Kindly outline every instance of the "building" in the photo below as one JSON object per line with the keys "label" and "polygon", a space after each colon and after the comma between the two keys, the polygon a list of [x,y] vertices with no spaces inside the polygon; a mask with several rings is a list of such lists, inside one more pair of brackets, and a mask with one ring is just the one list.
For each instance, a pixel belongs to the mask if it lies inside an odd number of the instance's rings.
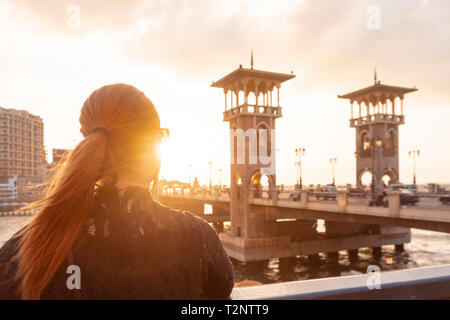
{"label": "building", "polygon": [[5,202],[9,202],[18,199],[18,180],[17,175],[13,177],[9,178],[5,181],[0,181],[0,201],[1,203]]}
{"label": "building", "polygon": [[52,164],[55,165],[61,161],[66,153],[70,151],[69,149],[52,149]]}
{"label": "building", "polygon": [[[356,144],[355,148],[356,168],[356,184],[358,188],[363,186],[362,178],[367,172],[371,178],[371,191],[377,194],[381,193],[386,185],[399,183],[399,126],[404,124],[404,98],[406,94],[417,91],[417,89],[383,84],[378,80],[375,72],[373,85],[353,92],[338,96],[338,98],[350,100],[351,110],[350,128],[351,127],[356,129]],[[355,114],[354,107],[355,101],[358,109]]]}
{"label": "building", "polygon": [[277,248],[290,239],[278,235],[277,230],[278,226],[276,221],[267,221],[263,215],[255,213],[253,209],[249,204],[249,200],[263,197],[262,182],[264,176],[268,180],[269,199],[276,199],[279,193],[276,185],[275,162],[275,121],[282,116],[282,108],[280,104],[280,88],[282,83],[296,77],[293,73],[287,74],[253,69],[253,54],[251,60],[251,68],[243,68],[241,64],[237,69],[211,84],[211,87],[222,89],[224,94],[225,108],[223,115],[223,120],[229,123],[231,160],[230,167],[230,207],[231,233],[221,233],[220,238],[229,256],[241,261],[256,260],[262,256],[256,251],[264,251],[275,257]]}
{"label": "building", "polygon": [[[44,127],[42,118],[31,114],[24,110],[8,109],[0,107],[0,181],[6,181],[16,175],[19,192],[18,201],[21,197],[20,192],[22,186],[27,186],[39,184],[45,181],[46,174],[46,170],[44,142]],[[32,197],[39,196],[33,191],[33,195],[27,196],[27,201],[33,201]]]}

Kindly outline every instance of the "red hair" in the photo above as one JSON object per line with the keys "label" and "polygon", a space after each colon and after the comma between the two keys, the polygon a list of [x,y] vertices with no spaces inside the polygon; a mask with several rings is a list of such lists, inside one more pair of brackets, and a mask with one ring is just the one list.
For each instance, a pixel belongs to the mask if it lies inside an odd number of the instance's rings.
{"label": "red hair", "polygon": [[159,117],[153,104],[142,92],[132,86],[124,84],[116,84],[102,87],[91,94],[82,107],[80,116],[81,132],[84,138],[61,162],[48,184],[46,197],[28,206],[27,209],[39,208],[39,210],[28,225],[18,236],[22,236],[16,256],[18,267],[16,277],[19,282],[22,299],[40,299],[43,291],[67,256],[92,208],[96,183],[105,178],[112,177],[121,171],[133,172],[137,167],[145,149],[155,138],[160,126]]}

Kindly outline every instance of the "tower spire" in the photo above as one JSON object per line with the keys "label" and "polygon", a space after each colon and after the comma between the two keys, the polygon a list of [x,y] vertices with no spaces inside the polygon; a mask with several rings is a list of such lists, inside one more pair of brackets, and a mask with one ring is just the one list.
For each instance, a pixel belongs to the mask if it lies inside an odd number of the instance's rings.
{"label": "tower spire", "polygon": [[253,50],[251,50],[251,69],[253,69]]}
{"label": "tower spire", "polygon": [[374,71],[374,84],[377,84],[377,71],[375,66]]}

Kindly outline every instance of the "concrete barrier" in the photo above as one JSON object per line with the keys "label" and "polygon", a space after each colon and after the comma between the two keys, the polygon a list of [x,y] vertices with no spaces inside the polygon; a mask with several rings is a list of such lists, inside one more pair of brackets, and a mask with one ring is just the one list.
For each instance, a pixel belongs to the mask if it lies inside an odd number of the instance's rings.
{"label": "concrete barrier", "polygon": [[[348,299],[352,300],[369,299],[450,299],[450,265],[437,266],[409,269],[376,273],[309,280],[288,282],[243,288],[235,288],[231,295],[231,299],[239,300],[243,299],[248,300],[292,300],[315,299]],[[373,280],[379,280],[379,289],[377,289]]]}

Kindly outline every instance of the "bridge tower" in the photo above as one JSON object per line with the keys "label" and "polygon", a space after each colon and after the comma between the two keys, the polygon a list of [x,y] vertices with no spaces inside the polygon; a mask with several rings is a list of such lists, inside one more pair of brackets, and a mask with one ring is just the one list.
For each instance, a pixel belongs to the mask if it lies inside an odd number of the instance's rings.
{"label": "bridge tower", "polygon": [[[286,74],[257,70],[253,68],[253,53],[250,68],[243,68],[241,64],[237,69],[217,81],[213,82],[211,86],[217,88],[222,88],[224,93],[225,107],[223,114],[223,120],[229,122],[230,134],[230,206],[231,234],[221,235],[224,245],[231,256],[242,261],[247,261],[248,249],[253,246],[260,246],[264,243],[264,238],[276,236],[276,229],[273,222],[264,221],[264,216],[251,210],[249,203],[252,199],[268,194],[267,198],[274,200],[278,198],[275,169],[275,119],[282,117],[282,109],[280,105],[280,87],[283,82],[295,77],[294,73]],[[262,178],[268,180],[268,190],[263,190],[261,182]]]}
{"label": "bridge tower", "polygon": [[[338,95],[338,98],[346,99],[350,100],[351,110],[350,128],[351,127],[356,129],[356,149],[355,153],[356,161],[356,185],[362,188],[362,177],[367,171],[373,176],[371,184],[372,192],[379,193],[383,190],[385,185],[399,182],[399,125],[404,124],[404,107],[403,103],[405,94],[416,91],[416,88],[410,88],[387,85],[383,84],[377,78],[375,69],[374,78],[374,85],[342,95]],[[356,113],[354,113],[354,104],[356,101],[357,109]]]}

